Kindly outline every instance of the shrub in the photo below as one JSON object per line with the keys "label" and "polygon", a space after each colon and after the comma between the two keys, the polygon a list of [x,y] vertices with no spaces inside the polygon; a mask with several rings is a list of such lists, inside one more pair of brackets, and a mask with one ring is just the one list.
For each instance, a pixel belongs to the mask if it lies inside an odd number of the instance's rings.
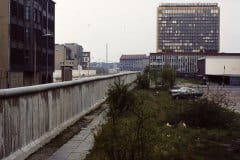
{"label": "shrub", "polygon": [[181,123],[179,122],[184,122],[188,125],[193,127],[212,128],[222,128],[224,129],[232,127],[238,122],[237,120],[238,118],[234,112],[226,108],[221,107],[217,102],[211,101],[207,99],[199,99],[201,100],[193,101],[187,101],[185,100],[176,102],[175,107],[169,108],[168,115],[168,121],[174,124]]}
{"label": "shrub", "polygon": [[143,75],[138,75],[137,80],[137,85],[139,89],[149,89],[150,81],[147,75],[145,74]]}
{"label": "shrub", "polygon": [[110,111],[112,114],[116,114],[116,115],[120,114],[126,110],[127,110],[132,106],[134,102],[134,98],[133,91],[131,90],[129,85],[119,79],[113,83],[114,84],[110,86],[107,93],[108,96],[107,101],[110,107]]}

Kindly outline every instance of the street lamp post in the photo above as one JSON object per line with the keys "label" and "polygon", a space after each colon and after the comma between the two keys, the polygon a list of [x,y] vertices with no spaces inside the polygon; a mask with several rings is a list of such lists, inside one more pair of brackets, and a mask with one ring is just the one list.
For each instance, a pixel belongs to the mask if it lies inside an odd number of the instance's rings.
{"label": "street lamp post", "polygon": [[[42,37],[46,37],[47,38],[46,51],[47,56],[46,57],[46,84],[48,81],[48,37],[53,36],[53,35],[48,33],[48,12],[49,0],[47,0],[47,6],[46,21],[47,21],[46,24],[46,34],[43,34]],[[34,84],[36,84],[36,78],[37,66],[36,62],[37,64],[37,41],[35,36],[34,45]]]}
{"label": "street lamp post", "polygon": [[36,38],[35,36],[34,47],[34,82],[33,83],[34,85],[37,84],[36,81],[36,71],[37,65],[36,67],[37,63],[36,65],[37,53],[37,45]]}
{"label": "street lamp post", "polygon": [[48,61],[49,61],[48,58],[48,37],[54,36],[51,34],[47,34],[49,33],[42,35],[42,36],[47,38],[46,41],[47,39],[47,43],[46,47],[47,45],[46,52],[47,55],[46,56],[46,83],[48,83],[48,70],[49,66]]}
{"label": "street lamp post", "polygon": [[47,41],[46,46],[46,83],[48,83],[48,71],[49,65],[48,50],[49,45],[48,42],[48,37],[53,36],[53,34],[51,34],[48,32],[48,28],[49,24],[48,21],[49,7],[49,0],[47,0],[47,6],[46,21],[46,34],[42,35],[42,36],[47,38],[46,41]]}
{"label": "street lamp post", "polygon": [[222,81],[223,81],[222,84],[224,88],[225,82],[225,72],[226,68],[224,64],[224,69]]}
{"label": "street lamp post", "polygon": [[[48,36],[46,37],[47,39],[47,44],[46,57],[47,55],[46,60],[46,64],[47,62],[46,67],[46,83],[48,83],[48,66],[49,68],[48,63],[48,50],[49,46],[48,41]],[[47,0],[47,7],[46,20],[47,20],[46,25],[46,32],[48,35],[48,13],[49,9],[48,11],[49,7],[48,9],[49,5],[49,0]]]}

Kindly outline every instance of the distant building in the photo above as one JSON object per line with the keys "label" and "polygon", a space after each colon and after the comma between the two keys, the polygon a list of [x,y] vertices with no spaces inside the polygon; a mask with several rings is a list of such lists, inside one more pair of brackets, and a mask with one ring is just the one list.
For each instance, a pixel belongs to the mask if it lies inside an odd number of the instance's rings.
{"label": "distant building", "polygon": [[73,70],[74,69],[78,69],[78,65],[82,64],[81,63],[81,55],[83,51],[83,47],[80,45],[76,43],[66,43],[65,46],[71,49],[71,58],[74,62]]}
{"label": "distant building", "polygon": [[55,2],[51,0],[46,1],[43,4],[43,1],[35,0],[24,1],[22,0],[0,0],[0,62],[0,88],[18,87],[23,86],[52,82],[52,77],[54,69],[54,65],[55,23]]}
{"label": "distant building", "polygon": [[219,52],[220,40],[220,9],[216,3],[186,3],[188,4],[180,3],[163,3],[158,7],[157,16],[157,52],[163,52],[188,53],[192,52],[199,53],[215,53]]}
{"label": "distant building", "polygon": [[220,84],[224,83],[225,84],[236,85],[240,85],[240,53],[236,54],[232,53],[222,53],[214,56],[210,55],[202,57],[198,59],[198,67],[199,71],[198,74],[203,77],[204,77],[209,81],[215,82]]}
{"label": "distant building", "polygon": [[83,51],[83,47],[80,45],[76,43],[67,43],[64,45],[71,49],[72,55],[73,56],[71,56],[74,62],[74,66],[73,69],[78,69],[78,65],[82,66],[82,70],[83,68],[84,70],[89,68],[90,64],[90,57],[91,53],[89,52],[85,52]]}
{"label": "distant building", "polygon": [[80,65],[81,65],[83,69],[89,69],[90,65],[90,52],[82,52],[81,54],[80,61]]}
{"label": "distant building", "polygon": [[217,3],[163,3],[158,7],[157,16],[157,53],[150,53],[150,65],[160,68],[167,63],[171,65],[178,75],[197,75],[198,71],[197,63],[199,58],[206,55],[217,55],[219,51],[220,45],[220,9]]}
{"label": "distant building", "polygon": [[144,54],[139,54],[137,55],[122,55],[120,59],[120,67],[121,71],[142,71],[146,68],[145,67],[149,65],[149,57]]}
{"label": "distant building", "polygon": [[114,62],[108,62],[110,63],[102,62],[91,62],[90,65],[91,68],[100,68],[109,69],[113,69],[120,68],[120,63]]}
{"label": "distant building", "polygon": [[114,62],[108,62],[110,63],[102,62],[91,62],[90,64],[90,68],[93,69],[95,69],[96,70],[98,75],[104,74],[108,74],[117,73],[120,71],[120,63]]}
{"label": "distant building", "polygon": [[204,56],[207,55],[217,55],[217,53],[210,53],[206,54],[202,53],[176,53],[172,52],[174,53],[150,53],[150,65],[153,67],[161,69],[165,64],[169,64],[176,72],[177,74],[181,76],[186,75],[197,75],[198,73],[198,65],[197,67],[198,60],[199,58]]}
{"label": "distant building", "polygon": [[56,44],[55,47],[55,70],[61,70],[63,66],[73,67],[74,65],[74,61],[72,60],[71,49],[64,45],[58,44]]}

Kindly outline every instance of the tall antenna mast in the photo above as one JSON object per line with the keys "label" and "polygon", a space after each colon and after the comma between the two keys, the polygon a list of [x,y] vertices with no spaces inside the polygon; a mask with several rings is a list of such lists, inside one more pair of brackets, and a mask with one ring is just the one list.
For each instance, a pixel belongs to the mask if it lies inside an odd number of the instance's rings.
{"label": "tall antenna mast", "polygon": [[106,63],[108,69],[108,42],[106,45]]}

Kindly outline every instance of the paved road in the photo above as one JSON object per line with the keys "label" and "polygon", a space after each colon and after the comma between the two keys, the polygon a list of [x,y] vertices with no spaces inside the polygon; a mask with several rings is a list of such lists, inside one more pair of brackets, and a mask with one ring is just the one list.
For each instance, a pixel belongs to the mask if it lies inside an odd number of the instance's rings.
{"label": "paved road", "polygon": [[[234,103],[233,104],[233,106],[231,106],[235,111],[240,112],[240,87],[238,86],[210,86],[209,88],[210,94],[213,93],[225,94],[227,99],[231,101],[230,102]],[[205,90],[206,92],[206,89]]]}
{"label": "paved road", "polygon": [[187,84],[182,84],[177,86],[186,86],[196,88],[200,90],[204,91],[205,94],[215,95],[216,94],[225,94],[226,98],[227,99],[234,104],[231,106],[235,111],[240,113],[240,86],[222,86],[214,84],[209,85],[209,86],[204,85]]}

